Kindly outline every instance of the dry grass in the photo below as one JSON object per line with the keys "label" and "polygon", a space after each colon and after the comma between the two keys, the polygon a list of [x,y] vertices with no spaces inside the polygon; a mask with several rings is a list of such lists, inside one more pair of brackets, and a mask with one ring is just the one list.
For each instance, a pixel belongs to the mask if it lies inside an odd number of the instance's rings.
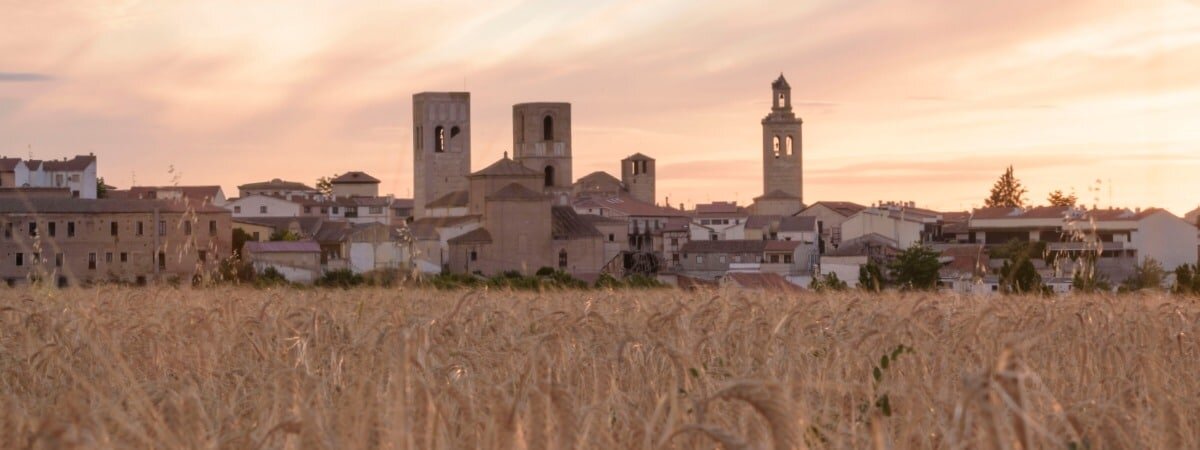
{"label": "dry grass", "polygon": [[80,291],[0,290],[0,446],[11,448],[634,448],[1003,449],[1200,448],[1200,303],[1167,296],[980,300],[933,295],[869,297],[858,294],[785,298],[772,294],[651,292],[524,293],[357,290],[353,291],[216,289],[200,290],[98,288]]}

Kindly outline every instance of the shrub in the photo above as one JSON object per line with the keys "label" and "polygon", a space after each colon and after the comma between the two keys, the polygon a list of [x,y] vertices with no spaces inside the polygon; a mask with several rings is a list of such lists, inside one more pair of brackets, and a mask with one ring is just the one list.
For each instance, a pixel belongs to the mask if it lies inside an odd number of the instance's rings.
{"label": "shrub", "polygon": [[316,286],[339,288],[348,288],[361,285],[365,283],[364,277],[358,274],[353,273],[350,269],[339,269],[341,270],[328,271],[315,281]]}

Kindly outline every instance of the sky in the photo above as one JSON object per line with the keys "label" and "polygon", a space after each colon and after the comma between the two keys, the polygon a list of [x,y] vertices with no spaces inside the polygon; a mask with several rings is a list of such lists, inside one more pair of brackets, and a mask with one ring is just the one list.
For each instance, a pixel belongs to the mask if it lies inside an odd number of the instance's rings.
{"label": "sky", "polygon": [[220,184],[233,197],[239,184],[276,178],[312,183],[320,176],[360,169],[383,180],[380,191],[407,198],[412,192],[411,95],[423,91],[471,91],[473,167],[482,168],[512,148],[511,104],[535,101],[572,102],[575,178],[600,170],[619,175],[619,160],[638,151],[658,159],[658,199],[676,205],[728,199],[746,204],[761,193],[761,119],[770,111],[770,83],[782,72],[791,84],[794,110],[803,120],[804,201],[908,201],[943,211],[978,207],[1009,164],[1037,204],[1052,190],[1074,191],[1089,206],[1165,207],[1179,215],[1200,205],[1200,1],[866,1],[862,0],[760,1],[641,0],[434,2],[163,0],[56,1],[0,0],[0,155],[50,159],[94,152],[99,157],[99,173],[111,186]]}

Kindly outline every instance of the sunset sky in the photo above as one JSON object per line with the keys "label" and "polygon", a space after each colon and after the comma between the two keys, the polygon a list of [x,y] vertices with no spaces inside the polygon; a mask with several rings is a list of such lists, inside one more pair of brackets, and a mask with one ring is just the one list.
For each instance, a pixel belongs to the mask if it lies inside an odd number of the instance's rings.
{"label": "sunset sky", "polygon": [[1200,3],[1184,1],[711,1],[686,0],[410,2],[166,0],[54,1],[0,0],[0,154],[43,159],[95,152],[101,174],[111,185],[219,184],[233,197],[238,184],[275,178],[311,183],[319,176],[361,169],[384,180],[380,190],[406,198],[412,191],[411,94],[423,91],[468,90],[472,96],[473,168],[482,168],[511,147],[511,104],[530,101],[572,102],[576,178],[599,169],[619,175],[618,160],[638,151],[658,159],[660,201],[668,195],[672,204],[734,199],[744,204],[761,192],[761,119],[770,109],[770,82],[783,72],[790,82],[796,112],[804,119],[805,200],[910,201],[935,209],[961,210],[980,205],[990,186],[1010,163],[1037,204],[1053,189],[1075,190],[1086,203],[1132,207],[1163,206],[1180,215],[1200,204]]}

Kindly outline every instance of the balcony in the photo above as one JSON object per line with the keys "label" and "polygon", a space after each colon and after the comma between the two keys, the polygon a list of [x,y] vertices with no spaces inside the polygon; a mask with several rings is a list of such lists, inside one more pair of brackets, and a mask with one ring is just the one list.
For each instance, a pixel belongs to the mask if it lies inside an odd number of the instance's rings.
{"label": "balcony", "polygon": [[1047,242],[1047,250],[1052,251],[1094,251],[1098,250],[1111,251],[1130,250],[1135,248],[1131,244],[1122,242]]}

